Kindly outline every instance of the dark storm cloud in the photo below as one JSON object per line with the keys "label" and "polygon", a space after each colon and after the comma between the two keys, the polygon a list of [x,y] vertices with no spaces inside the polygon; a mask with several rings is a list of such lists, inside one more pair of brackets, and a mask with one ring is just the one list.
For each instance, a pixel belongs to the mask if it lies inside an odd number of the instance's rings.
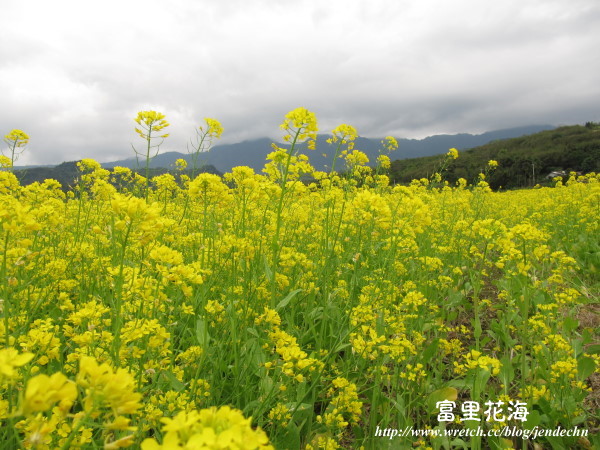
{"label": "dark storm cloud", "polygon": [[[48,4],[7,0],[0,23],[0,132],[6,134],[13,128],[21,128],[31,135],[30,145],[20,163],[55,163],[89,156],[102,161],[131,156],[131,144],[136,142],[133,119],[139,110],[154,109],[165,113],[172,126],[162,149],[183,151],[204,117],[217,117],[224,125],[223,143],[263,136],[280,137],[278,126],[287,111],[302,105],[316,112],[322,133],[342,123],[352,124],[364,136],[422,137],[437,133],[477,132],[534,123],[565,124],[599,120],[600,86],[597,81],[600,64],[596,43],[600,42],[600,5],[586,0],[481,2],[403,1],[365,0],[320,2],[313,0],[286,2],[272,0],[208,2],[109,1],[93,4],[64,0]],[[25,16],[27,26],[15,19]]]}

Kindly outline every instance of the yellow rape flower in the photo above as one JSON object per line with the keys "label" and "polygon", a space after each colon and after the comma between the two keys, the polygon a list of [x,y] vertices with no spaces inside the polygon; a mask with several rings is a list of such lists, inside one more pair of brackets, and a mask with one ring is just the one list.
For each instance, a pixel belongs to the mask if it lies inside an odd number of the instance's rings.
{"label": "yellow rape flower", "polygon": [[347,164],[351,167],[353,167],[359,165],[365,165],[369,162],[369,158],[366,154],[362,152],[357,150],[353,150],[352,152],[347,154],[346,157]]}
{"label": "yellow rape flower", "polygon": [[350,423],[357,424],[362,414],[362,409],[363,403],[358,400],[358,394],[356,385],[345,378],[339,377],[332,381],[333,387],[328,390],[328,395],[333,397],[331,402],[323,416],[318,416],[317,421],[323,423],[328,426],[334,428],[346,428]]}
{"label": "yellow rape flower", "polygon": [[226,406],[218,408],[214,407],[200,411],[180,412],[173,418],[164,418],[160,420],[165,424],[162,429],[164,436],[162,445],[153,438],[145,439],[142,443],[141,450],[171,449],[184,448],[203,448],[218,449],[233,448],[242,450],[265,449],[273,449],[264,431],[259,428],[255,429],[251,428],[251,419],[245,419],[241,411]]}
{"label": "yellow rape flower", "polygon": [[115,371],[107,363],[99,364],[94,357],[83,356],[80,361],[80,367],[79,372],[76,378],[77,383],[86,390],[86,394],[84,402],[84,408],[88,413],[98,407],[106,407],[111,408],[115,416],[135,413],[140,407],[141,394],[134,392],[135,381],[132,375],[124,369],[119,368]]}
{"label": "yellow rape flower", "polygon": [[0,381],[4,378],[15,378],[17,375],[16,368],[27,364],[34,356],[34,354],[26,352],[21,354],[14,348],[5,348],[0,350]]}
{"label": "yellow rape flower", "polygon": [[[223,128],[221,124],[218,120],[210,118],[206,118],[204,119],[207,125],[207,132],[210,137],[215,138],[220,138],[223,132]],[[199,128],[202,129],[202,127]]]}
{"label": "yellow rape flower", "polygon": [[11,132],[4,136],[7,143],[12,147],[13,145],[16,147],[24,147],[28,142],[30,138],[26,133],[21,130],[17,129],[13,129]]}
{"label": "yellow rape flower", "polygon": [[[159,131],[170,125],[166,120],[164,114],[154,111],[140,111],[134,121],[144,129],[135,128],[135,131],[144,139],[148,140],[152,138],[152,131]],[[168,137],[168,133],[159,137],[165,138]]]}
{"label": "yellow rape flower", "polygon": [[101,167],[100,163],[99,163],[93,159],[89,158],[85,158],[81,160],[76,164],[79,170],[83,172],[86,171],[91,171],[89,172],[95,171],[101,169]]}
{"label": "yellow rape flower", "polygon": [[12,167],[12,163],[11,159],[3,155],[0,155],[0,168],[8,168]]}
{"label": "yellow rape flower", "polygon": [[472,350],[465,355],[465,364],[459,364],[454,362],[456,373],[463,374],[467,372],[468,370],[481,368],[489,372],[494,376],[498,375],[502,366],[501,362],[498,359],[484,355],[480,352],[476,350]]}
{"label": "yellow rape flower", "polygon": [[68,380],[66,376],[60,372],[58,372],[50,376],[43,374],[38,375],[30,379],[27,383],[22,409],[23,414],[27,415],[38,412],[50,410],[57,402],[60,410],[65,413],[71,408],[77,397],[77,388],[74,382]]}
{"label": "yellow rape flower", "polygon": [[307,140],[312,141],[316,140],[318,130],[316,116],[313,112],[308,111],[306,108],[301,107],[293,110],[287,113],[283,122],[280,126],[280,128],[289,133],[283,138],[287,142],[291,141],[294,135],[296,137],[296,142],[303,142]]}
{"label": "yellow rape flower", "polygon": [[381,142],[381,143],[386,151],[391,152],[397,149],[399,145],[397,141],[394,137],[390,136],[386,136]]}
{"label": "yellow rape flower", "polygon": [[[340,140],[342,144],[353,142],[358,136],[357,130],[353,126],[345,124],[341,124],[332,131],[332,137],[326,141],[329,143],[334,143]],[[349,147],[350,151],[352,148],[350,145]]]}
{"label": "yellow rape flower", "polygon": [[379,155],[377,159],[377,161],[379,165],[382,169],[389,169],[391,166],[391,162],[390,158],[386,155]]}
{"label": "yellow rape flower", "polygon": [[29,137],[26,133],[21,130],[13,129],[9,134],[5,135],[4,139],[9,148],[10,154],[10,158],[6,158],[10,161],[10,166],[8,164],[6,161],[2,164],[4,167],[8,167],[12,167],[17,158],[18,154],[23,151],[25,147],[29,141]]}

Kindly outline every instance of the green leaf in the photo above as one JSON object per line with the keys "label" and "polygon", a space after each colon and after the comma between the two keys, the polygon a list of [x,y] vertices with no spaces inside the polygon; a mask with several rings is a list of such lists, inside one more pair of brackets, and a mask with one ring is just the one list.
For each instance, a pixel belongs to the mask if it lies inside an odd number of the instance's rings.
{"label": "green leaf", "polygon": [[265,255],[263,255],[264,270],[268,281],[271,282],[273,281],[273,273],[271,269],[268,261]]}
{"label": "green leaf", "polygon": [[542,412],[546,414],[548,417],[553,418],[559,414],[556,411],[552,406],[549,401],[542,397],[537,400],[537,404],[538,404]]}
{"label": "green leaf", "polygon": [[275,309],[278,312],[290,303],[290,301],[303,289],[297,289],[295,290],[290,292],[284,299],[279,302]]}
{"label": "green leaf", "polygon": [[349,343],[340,343],[342,344],[338,345],[332,353],[336,353],[340,352],[345,349],[351,346],[351,344]]}
{"label": "green leaf", "polygon": [[499,437],[490,436],[487,440],[487,444],[491,450],[504,450],[508,448],[512,448],[512,445],[508,447],[506,440]]}
{"label": "green leaf", "polygon": [[569,448],[568,446],[564,444],[564,440],[563,437],[551,436],[544,436],[545,439],[549,442],[553,449],[565,449]]}
{"label": "green leaf", "polygon": [[260,380],[259,385],[260,389],[260,393],[263,395],[267,395],[271,393],[273,389],[274,385],[274,383],[271,377],[267,376]]}
{"label": "green leaf", "polygon": [[398,399],[397,400],[390,398],[389,400],[396,409],[400,414],[406,415],[406,407],[404,399],[402,397],[398,397]]}
{"label": "green leaf", "polygon": [[477,340],[481,337],[482,333],[482,330],[481,321],[478,319],[473,318],[471,321],[474,331],[474,336]]}
{"label": "green leaf", "polygon": [[301,449],[300,429],[291,421],[286,427],[284,432],[276,437],[274,444],[276,444],[276,448],[295,449]]}
{"label": "green leaf", "polygon": [[322,317],[323,313],[323,307],[319,306],[317,307],[316,307],[307,314],[307,318],[311,320],[312,321],[314,321]]}
{"label": "green leaf", "polygon": [[473,385],[471,392],[473,400],[478,401],[487,383],[491,376],[491,374],[488,370],[481,368],[477,369]]}
{"label": "green leaf", "polygon": [[448,382],[448,386],[460,389],[468,389],[472,385],[472,381],[468,381],[467,379],[453,379],[455,380],[451,380]]}
{"label": "green leaf", "polygon": [[541,422],[541,416],[538,410],[530,410],[529,413],[526,418],[526,422],[525,420],[522,425],[524,429],[532,430],[534,427],[538,426]]}
{"label": "green leaf", "polygon": [[436,409],[436,403],[440,402],[445,400],[456,401],[458,394],[458,390],[453,387],[446,387],[437,390],[431,393],[428,398],[427,402],[430,412],[433,413]]}
{"label": "green leaf", "polygon": [[583,340],[581,339],[574,339],[572,342],[572,346],[576,357],[579,357],[583,352]]}
{"label": "green leaf", "polygon": [[422,361],[430,361],[437,350],[439,345],[439,341],[440,340],[436,339],[425,349],[422,355]]}
{"label": "green leaf", "polygon": [[586,353],[591,354],[599,354],[600,352],[600,344],[595,344],[588,346],[585,350]]}
{"label": "green leaf", "polygon": [[[583,330],[582,337],[582,343],[585,345],[589,344],[595,341],[596,339],[596,335],[591,330],[591,328],[586,328]],[[600,344],[595,345],[599,348],[600,348]],[[588,351],[588,353],[592,353],[594,352]],[[595,352],[598,353],[598,351]]]}
{"label": "green leaf", "polygon": [[592,358],[586,357],[581,357],[578,362],[578,374],[580,379],[584,380],[588,378],[595,370],[595,362]]}
{"label": "green leaf", "polygon": [[502,365],[500,370],[499,377],[507,387],[510,385],[514,378],[514,368],[510,356],[507,355],[500,359]]}
{"label": "green leaf", "polygon": [[451,448],[455,449],[458,448],[462,448],[463,450],[467,450],[470,448],[469,447],[466,442],[462,439],[460,438],[456,438],[450,442]]}
{"label": "green leaf", "polygon": [[208,346],[210,340],[210,336],[208,332],[208,328],[205,321],[199,318],[196,323],[196,338],[199,345],[201,347],[204,349]]}
{"label": "green leaf", "polygon": [[566,334],[569,334],[579,326],[579,322],[575,319],[569,316],[567,316],[563,321],[563,328]]}
{"label": "green leaf", "polygon": [[286,403],[286,406],[291,410],[296,408],[293,414],[293,421],[298,425],[309,419],[314,413],[313,405],[308,403],[302,403],[298,405],[297,403]]}
{"label": "green leaf", "polygon": [[185,386],[182,382],[177,379],[173,373],[167,371],[163,371],[161,372],[169,382],[172,389],[176,391],[176,392],[180,392],[184,390]]}

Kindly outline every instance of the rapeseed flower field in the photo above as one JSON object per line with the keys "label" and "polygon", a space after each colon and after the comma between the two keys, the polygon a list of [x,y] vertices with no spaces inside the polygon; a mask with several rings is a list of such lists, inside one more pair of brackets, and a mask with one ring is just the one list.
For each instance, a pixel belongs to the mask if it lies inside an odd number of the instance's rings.
{"label": "rapeseed flower field", "polygon": [[[377,162],[353,147],[358,131],[346,124],[334,129],[329,143],[337,148],[330,172],[315,172],[308,158],[296,152],[301,144],[313,149],[318,128],[315,114],[300,107],[287,115],[281,126],[287,147],[274,145],[262,173],[240,166],[221,177],[203,172],[195,177],[163,175],[151,179],[121,167],[109,172],[92,160],[81,160],[79,185],[65,193],[53,179],[21,187],[5,157],[0,175],[0,448],[54,449],[85,448],[199,449],[472,448],[592,448],[598,428],[599,347],[598,342],[598,270],[600,266],[600,176],[594,173],[558,181],[555,187],[492,193],[482,172],[480,179],[451,186],[443,181],[443,169],[460,155],[451,148],[435,174],[406,186],[392,185],[386,173],[396,141],[386,137]],[[512,436],[378,436],[376,430],[460,430],[475,426],[489,431],[507,426],[519,429],[587,429],[589,436],[541,436],[535,442]],[[136,131],[146,146],[137,153],[148,161],[168,123],[163,114],[148,111],[138,114]],[[211,119],[199,130],[198,152],[206,139],[218,138],[223,130],[217,120]],[[14,134],[12,151],[29,136]]]}

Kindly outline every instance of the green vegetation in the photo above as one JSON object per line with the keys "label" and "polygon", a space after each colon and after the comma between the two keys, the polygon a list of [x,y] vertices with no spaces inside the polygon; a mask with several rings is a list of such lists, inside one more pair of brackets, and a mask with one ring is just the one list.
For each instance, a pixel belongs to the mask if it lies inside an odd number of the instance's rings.
{"label": "green vegetation", "polygon": [[[553,171],[600,172],[600,124],[589,122],[584,126],[578,125],[562,127],[526,136],[492,142],[485,145],[461,152],[460,157],[447,168],[444,176],[452,185],[461,177],[473,182],[484,169],[489,160],[497,160],[500,166],[489,176],[488,182],[493,189],[504,188],[518,188],[551,183],[547,176]],[[424,157],[393,161],[391,171],[392,181],[398,183],[409,183],[412,179],[427,178],[437,171],[439,163],[439,156]]]}
{"label": "green vegetation", "polygon": [[[54,167],[40,167],[15,170],[14,173],[22,186],[26,186],[36,182],[42,183],[47,179],[53,179],[61,183],[63,190],[69,190],[77,185],[77,180],[81,174],[77,166],[77,161],[66,162]],[[192,168],[178,171],[162,168],[148,168],[148,175],[150,178],[167,173],[174,173],[191,176],[192,172]],[[201,173],[221,174],[211,165],[195,169],[196,174]],[[140,174],[144,173],[144,169],[137,171]]]}

